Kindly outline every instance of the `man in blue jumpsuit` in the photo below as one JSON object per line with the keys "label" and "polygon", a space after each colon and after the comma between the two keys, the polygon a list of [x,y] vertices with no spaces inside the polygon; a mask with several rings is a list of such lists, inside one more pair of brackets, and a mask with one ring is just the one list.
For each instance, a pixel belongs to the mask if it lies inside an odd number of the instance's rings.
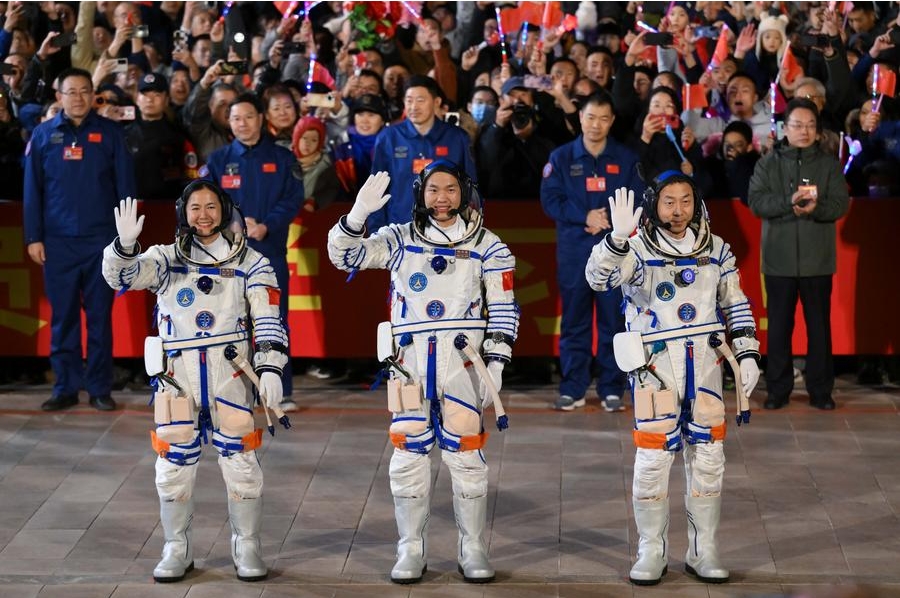
{"label": "man in blue jumpsuit", "polygon": [[441,103],[440,89],[432,78],[422,75],[414,75],[408,79],[404,97],[406,119],[396,125],[384,128],[379,134],[375,144],[372,172],[386,171],[391,174],[390,194],[391,198],[383,208],[371,215],[367,221],[368,229],[374,231],[387,224],[408,222],[413,209],[413,181],[421,170],[433,161],[443,159],[460,165],[475,183],[476,167],[470,149],[471,140],[462,129],[438,119],[435,114]]}
{"label": "man in blue jumpsuit", "polygon": [[615,363],[612,343],[614,333],[625,330],[621,309],[622,291],[595,292],[585,283],[584,270],[593,246],[602,240],[611,229],[606,201],[614,189],[625,186],[640,196],[644,186],[637,173],[638,155],[608,136],[615,118],[611,96],[602,92],[590,96],[580,107],[581,137],[554,150],[544,168],[540,202],[546,214],[556,221],[557,237],[558,284],[562,305],[559,348],[561,371],[560,396],[554,407],[567,412],[585,405],[585,395],[593,379],[592,324],[596,310],[597,344],[596,350],[597,392],[606,411],[623,411],[622,397],[626,379]]}
{"label": "man in blue jumpsuit", "polygon": [[[287,259],[287,239],[290,225],[300,208],[304,197],[302,179],[295,176],[295,159],[289,150],[275,144],[274,139],[263,131],[264,114],[260,102],[255,95],[247,93],[239,96],[231,103],[229,110],[229,122],[235,138],[231,143],[213,152],[207,164],[200,172],[201,177],[213,181],[228,193],[245,215],[250,246],[268,258],[274,270],[281,291],[280,312],[286,328],[288,324],[289,281]],[[292,372],[289,360],[284,369],[282,378],[284,397],[292,395]]]}
{"label": "man in blue jumpsuit", "polygon": [[[135,194],[134,167],[121,126],[93,112],[93,88],[90,72],[70,68],[58,76],[57,97],[63,109],[57,116],[36,128],[26,151],[24,191],[24,233],[29,257],[44,268],[45,291],[52,310],[50,360],[56,379],[51,397],[41,407],[47,411],[65,409],[78,403],[78,393],[83,387],[88,391],[91,405],[100,410],[113,410],[116,406],[110,395],[113,375],[111,313],[114,293],[101,277],[102,250],[116,234],[113,209],[121,199]],[[87,368],[82,362],[81,311],[83,306],[87,323]]]}

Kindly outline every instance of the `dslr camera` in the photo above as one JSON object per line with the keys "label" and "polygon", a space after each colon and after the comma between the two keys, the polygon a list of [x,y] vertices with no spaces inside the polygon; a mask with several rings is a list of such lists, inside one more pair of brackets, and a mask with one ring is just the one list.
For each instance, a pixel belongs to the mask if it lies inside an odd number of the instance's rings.
{"label": "dslr camera", "polygon": [[519,129],[525,129],[535,118],[535,112],[533,107],[521,102],[518,102],[513,105],[511,119],[510,121],[514,128]]}

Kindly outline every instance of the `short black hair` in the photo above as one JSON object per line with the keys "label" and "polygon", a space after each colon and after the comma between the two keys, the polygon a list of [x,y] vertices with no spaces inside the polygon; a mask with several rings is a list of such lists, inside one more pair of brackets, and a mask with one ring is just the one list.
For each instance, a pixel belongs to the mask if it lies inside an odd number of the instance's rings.
{"label": "short black hair", "polygon": [[229,105],[229,113],[234,106],[244,103],[248,103],[252,105],[259,114],[263,114],[265,111],[259,98],[254,94],[250,92],[246,92],[238,95]]}
{"label": "short black hair", "polygon": [[580,111],[584,111],[585,108],[590,105],[600,106],[604,106],[608,105],[614,116],[616,115],[615,105],[612,96],[604,90],[591,93],[581,104]]}
{"label": "short black hair", "polygon": [[57,89],[61,90],[65,80],[72,77],[81,77],[87,79],[92,91],[93,89],[93,82],[91,73],[84,69],[72,67],[64,70],[57,76]]}
{"label": "short black hair", "polygon": [[803,98],[794,98],[789,101],[785,110],[784,120],[786,124],[795,109],[806,109],[812,112],[815,118],[817,131],[821,131],[821,122],[818,109],[815,103],[810,100]]}
{"label": "short black hair", "polygon": [[404,93],[412,88],[419,87],[423,87],[427,89],[432,97],[435,98],[443,97],[442,91],[436,81],[432,78],[425,75],[414,74],[408,79],[404,88]]}

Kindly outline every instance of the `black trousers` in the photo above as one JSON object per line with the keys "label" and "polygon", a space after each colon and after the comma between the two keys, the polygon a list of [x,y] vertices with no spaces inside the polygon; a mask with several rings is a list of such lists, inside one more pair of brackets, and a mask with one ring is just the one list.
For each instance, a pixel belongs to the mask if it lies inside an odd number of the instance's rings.
{"label": "black trousers", "polygon": [[793,371],[791,341],[795,322],[794,318],[798,296],[801,302],[807,329],[806,386],[811,399],[817,401],[830,397],[834,386],[834,374],[830,320],[832,284],[832,276],[796,277],[782,277],[765,275],[768,310],[768,365],[766,371],[768,394],[780,400],[787,400],[793,389]]}

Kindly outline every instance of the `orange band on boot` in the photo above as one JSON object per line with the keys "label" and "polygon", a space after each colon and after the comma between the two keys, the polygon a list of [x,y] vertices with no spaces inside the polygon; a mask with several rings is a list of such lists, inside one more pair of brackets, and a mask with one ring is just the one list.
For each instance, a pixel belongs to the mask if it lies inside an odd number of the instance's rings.
{"label": "orange band on boot", "polygon": [[633,430],[633,441],[635,446],[639,448],[665,450],[667,441],[665,434],[661,433],[648,432],[639,430]]}
{"label": "orange band on boot", "polygon": [[154,429],[150,431],[151,439],[151,444],[154,451],[157,454],[162,458],[165,458],[170,448],[170,443],[159,439]]}
{"label": "orange band on boot", "polygon": [[242,437],[241,441],[244,447],[242,452],[247,452],[258,449],[262,444],[262,428],[257,428],[252,432]]}
{"label": "orange band on boot", "polygon": [[487,432],[483,432],[477,435],[466,436],[460,437],[459,446],[459,452],[478,450],[485,446],[489,433]]}

